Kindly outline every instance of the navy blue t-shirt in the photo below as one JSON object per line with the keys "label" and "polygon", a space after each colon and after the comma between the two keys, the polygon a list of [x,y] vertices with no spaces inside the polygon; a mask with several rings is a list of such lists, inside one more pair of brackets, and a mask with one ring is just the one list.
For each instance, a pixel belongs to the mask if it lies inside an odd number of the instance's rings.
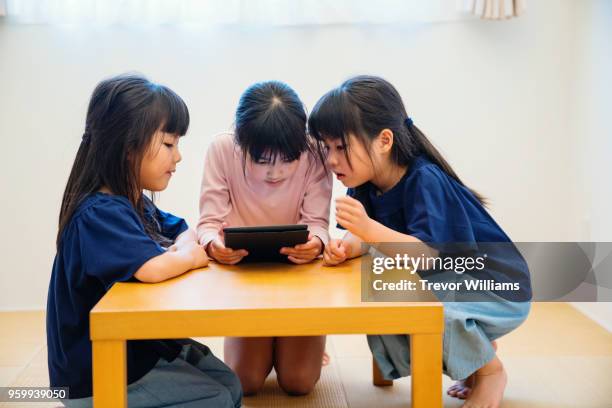
{"label": "navy blue t-shirt", "polygon": [[454,252],[473,255],[486,253],[485,268],[481,271],[473,271],[469,274],[479,279],[489,279],[501,283],[519,283],[520,291],[493,291],[506,299],[524,301],[531,299],[530,275],[527,264],[510,239],[493,219],[469,189],[460,184],[422,154],[416,158],[400,181],[390,191],[380,194],[374,185],[368,183],[355,189],[349,189],[348,194],[363,203],[370,217],[393,230],[413,236],[439,250],[441,256],[452,256]]}
{"label": "navy blue t-shirt", "polygon": [[[69,387],[70,399],[92,396],[92,350],[90,338],[89,312],[114,283],[132,280],[135,272],[150,259],[164,253],[165,249],[147,234],[138,214],[127,198],[98,192],[90,195],[83,200],[62,233],[59,249],[54,260],[47,301],[47,336],[50,385],[54,387]],[[171,342],[149,341],[127,341],[128,384],[136,381],[152,369],[161,356],[172,359],[178,351]],[[145,213],[160,235],[171,241],[188,228],[184,220],[157,209],[149,199],[145,197]]]}

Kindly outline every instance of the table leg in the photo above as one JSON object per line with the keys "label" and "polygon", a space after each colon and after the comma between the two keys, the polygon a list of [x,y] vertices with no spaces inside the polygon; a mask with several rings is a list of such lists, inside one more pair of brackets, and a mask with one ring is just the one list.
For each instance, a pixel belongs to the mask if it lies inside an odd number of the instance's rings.
{"label": "table leg", "polygon": [[390,386],[394,385],[392,380],[388,380],[384,378],[373,356],[372,362],[373,372],[373,384],[376,386]]}
{"label": "table leg", "polygon": [[442,334],[414,334],[410,336],[412,400],[412,408],[441,408],[442,406],[442,341]]}
{"label": "table leg", "polygon": [[95,408],[127,408],[127,374],[126,351],[126,342],[121,340],[115,340],[111,341],[92,341],[93,357],[93,396]]}

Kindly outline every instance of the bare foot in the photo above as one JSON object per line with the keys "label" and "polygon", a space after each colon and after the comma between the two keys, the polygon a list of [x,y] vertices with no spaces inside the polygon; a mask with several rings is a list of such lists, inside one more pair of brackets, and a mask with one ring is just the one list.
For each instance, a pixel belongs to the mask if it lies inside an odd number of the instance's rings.
{"label": "bare foot", "polygon": [[507,375],[502,363],[496,355],[492,360],[480,369],[474,374],[474,385],[467,400],[462,406],[462,408],[499,408],[502,400],[507,381]]}
{"label": "bare foot", "polygon": [[456,381],[455,384],[448,388],[447,393],[449,395],[452,397],[464,400],[468,397],[474,384],[474,375],[470,375],[469,377],[463,380]]}
{"label": "bare foot", "polygon": [[[456,381],[455,384],[448,388],[447,393],[449,395],[452,397],[464,400],[469,396],[474,385],[474,373],[467,378],[463,380]],[[497,341],[492,341],[491,343],[495,351],[497,351]]]}
{"label": "bare foot", "polygon": [[326,366],[329,365],[331,357],[330,359],[330,356],[325,352],[324,352],[322,360],[322,366]]}

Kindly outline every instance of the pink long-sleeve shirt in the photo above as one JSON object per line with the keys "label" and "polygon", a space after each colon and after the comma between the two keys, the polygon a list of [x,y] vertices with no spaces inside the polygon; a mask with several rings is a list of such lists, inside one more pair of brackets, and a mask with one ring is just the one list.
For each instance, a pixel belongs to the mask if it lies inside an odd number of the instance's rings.
{"label": "pink long-sleeve shirt", "polygon": [[292,175],[275,186],[253,179],[243,165],[243,154],[239,146],[234,143],[233,133],[224,133],[217,136],[208,149],[205,161],[200,196],[200,217],[197,229],[200,244],[206,245],[218,236],[224,222],[233,227],[265,225],[306,224],[310,232],[321,239],[325,245],[329,239],[328,229],[330,205],[332,190],[332,172],[326,172],[321,162],[307,152],[303,153],[299,159],[297,169]]}

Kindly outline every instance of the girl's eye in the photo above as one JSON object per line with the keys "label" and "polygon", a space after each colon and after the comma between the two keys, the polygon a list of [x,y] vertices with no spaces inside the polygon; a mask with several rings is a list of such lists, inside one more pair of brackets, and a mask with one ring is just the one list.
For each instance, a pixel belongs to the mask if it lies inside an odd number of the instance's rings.
{"label": "girl's eye", "polygon": [[169,148],[173,148],[174,146],[174,144],[172,143],[164,143],[165,146]]}
{"label": "girl's eye", "polygon": [[345,148],[345,146],[343,145],[339,145],[335,148],[339,151],[343,151]]}

